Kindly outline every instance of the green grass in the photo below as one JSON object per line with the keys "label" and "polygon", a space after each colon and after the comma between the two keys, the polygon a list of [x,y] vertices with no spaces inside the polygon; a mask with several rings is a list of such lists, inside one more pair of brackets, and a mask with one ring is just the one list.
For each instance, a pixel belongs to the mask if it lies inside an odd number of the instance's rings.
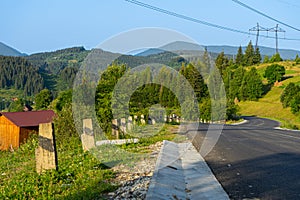
{"label": "green grass", "polygon": [[5,151],[0,152],[0,199],[94,199],[96,198],[101,199],[103,193],[114,190],[117,187],[108,183],[110,179],[114,178],[114,174],[111,170],[103,168],[101,163],[92,155],[89,153],[83,152],[81,145],[78,139],[74,138],[71,149],[58,148],[58,160],[59,166],[58,171],[52,170],[39,175],[35,172],[35,149],[37,146],[37,137],[32,137],[29,142],[23,145],[17,150],[13,152]]}
{"label": "green grass", "polygon": [[7,151],[0,151],[0,199],[59,199],[63,200],[68,199],[104,199],[104,194],[117,189],[118,185],[111,184],[116,174],[109,168],[119,164],[124,164],[130,166],[134,166],[136,162],[150,155],[149,146],[163,140],[177,140],[183,138],[176,138],[175,132],[178,126],[170,125],[157,125],[148,126],[140,126],[135,129],[136,132],[148,133],[152,132],[152,134],[142,137],[137,144],[112,145],[102,146],[98,147],[90,152],[84,152],[78,136],[72,136],[63,141],[58,139],[57,143],[58,161],[58,170],[50,170],[40,175],[36,173],[35,150],[38,145],[38,141],[37,136],[33,136],[24,144],[18,149],[13,152]]}
{"label": "green grass", "polygon": [[[184,138],[177,137],[179,136],[175,133],[178,127],[174,125],[164,124],[163,123],[163,127],[162,127],[158,124],[154,125],[137,127],[137,129],[133,131],[138,132],[139,132],[143,134],[143,132],[148,133],[151,133],[147,135],[145,133],[144,136],[140,137],[139,142],[137,143],[130,143],[121,145],[121,148],[131,152],[148,153],[149,151],[148,146],[164,140],[177,140],[177,141],[182,139]],[[150,127],[150,129],[148,128],[146,127]]]}
{"label": "green grass", "polygon": [[297,71],[293,70],[286,70],[286,75],[289,75],[297,73]]}
{"label": "green grass", "polygon": [[[257,101],[247,101],[239,103],[240,109],[240,113],[243,115],[253,115],[261,117],[264,117],[280,121],[282,127],[289,128],[294,128],[292,129],[300,128],[300,121],[299,117],[291,113],[290,108],[283,108],[280,100],[280,96],[285,87],[291,82],[298,83],[300,82],[300,78],[299,74],[300,70],[299,66],[293,66],[291,62],[281,62],[278,64],[284,65],[286,69],[288,69],[289,74],[293,74],[293,76],[282,81],[283,86],[277,87],[273,86],[271,90],[262,98]],[[263,69],[268,65],[263,64],[259,66],[258,65],[258,69]]]}
{"label": "green grass", "polygon": [[97,147],[93,152],[93,153],[100,161],[108,166],[112,167],[118,165],[122,165],[131,168],[135,166],[137,162],[147,159],[151,155],[151,150],[149,146],[163,140],[171,140],[177,142],[184,140],[186,140],[186,138],[175,133],[179,127],[175,125],[165,124],[166,125],[160,124],[156,124],[157,125],[136,126],[134,132],[145,133],[142,135],[144,136],[140,135],[138,143],[128,143],[121,145],[102,145]]}

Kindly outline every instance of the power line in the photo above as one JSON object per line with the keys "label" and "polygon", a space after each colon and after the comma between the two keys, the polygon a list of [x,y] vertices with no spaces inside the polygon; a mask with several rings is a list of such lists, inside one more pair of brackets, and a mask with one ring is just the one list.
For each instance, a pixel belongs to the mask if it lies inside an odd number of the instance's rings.
{"label": "power line", "polygon": [[[126,1],[133,4],[149,9],[162,13],[179,18],[196,23],[201,24],[212,27],[220,29],[238,33],[242,34],[255,36],[255,34],[248,32],[219,25],[208,22],[191,17],[167,10],[157,7],[151,5],[135,0],[124,0]],[[296,41],[300,41],[300,39],[292,38],[285,38],[279,37],[277,38],[283,40]],[[271,38],[275,39],[275,37],[263,35],[261,35],[258,37]]]}
{"label": "power line", "polygon": [[255,49],[259,48],[258,47],[258,43],[259,33],[261,31],[268,31],[268,29],[263,27],[259,25],[259,23],[256,24],[258,25],[248,30],[251,31],[256,31],[257,32],[256,36],[256,40]]}
{"label": "power line", "polygon": [[190,21],[194,21],[193,22],[209,26],[217,28],[234,32],[245,34],[250,34],[247,32],[243,31],[227,27],[218,25],[216,24],[211,23],[201,20],[200,20],[190,17],[180,14],[170,11],[160,8],[138,1],[134,0],[125,0],[125,1],[144,7],[150,9],[173,16]]}
{"label": "power line", "polygon": [[248,30],[251,31],[255,31],[257,32],[256,37],[256,41],[255,50],[258,46],[258,42],[259,32],[262,31],[271,32],[275,32],[276,46],[276,53],[278,53],[278,32],[282,32],[285,33],[285,29],[284,31],[281,27],[280,29],[277,23],[276,27],[270,28],[265,28],[259,25],[259,23],[256,24],[258,25]]}
{"label": "power line", "polygon": [[277,27],[275,27],[268,29],[268,31],[273,32],[275,32],[276,40],[276,53],[278,53],[278,32],[284,32],[286,31],[278,27],[278,23],[276,26]]}
{"label": "power line", "polygon": [[276,22],[283,25],[288,27],[297,31],[300,31],[300,29],[297,28],[288,24],[278,20],[268,15],[263,13],[263,12],[257,10],[243,3],[238,0],[231,0],[234,2],[244,7],[257,13],[263,16]]}

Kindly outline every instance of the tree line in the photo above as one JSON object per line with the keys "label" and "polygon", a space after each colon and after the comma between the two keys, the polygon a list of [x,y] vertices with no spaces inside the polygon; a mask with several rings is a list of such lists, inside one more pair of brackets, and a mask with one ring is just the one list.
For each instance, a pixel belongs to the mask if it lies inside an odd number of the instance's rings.
{"label": "tree line", "polygon": [[18,57],[0,56],[0,72],[1,70],[0,79],[0,88],[14,88],[18,90],[23,90],[24,92],[24,96],[30,96],[36,94],[41,90],[44,88],[44,81],[40,74],[39,73],[37,68],[33,67],[31,63],[30,63],[22,57]]}

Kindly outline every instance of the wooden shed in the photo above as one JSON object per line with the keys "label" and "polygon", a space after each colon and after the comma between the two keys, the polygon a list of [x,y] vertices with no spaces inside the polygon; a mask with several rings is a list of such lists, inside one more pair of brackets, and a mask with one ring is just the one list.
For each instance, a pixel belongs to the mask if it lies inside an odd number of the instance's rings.
{"label": "wooden shed", "polygon": [[40,123],[47,123],[52,122],[53,118],[55,114],[53,110],[47,110],[43,111],[39,111],[21,112],[4,112],[0,113],[0,150],[6,150],[10,148],[10,147],[15,148],[19,148],[20,144],[24,143],[31,133],[38,133],[38,127]]}

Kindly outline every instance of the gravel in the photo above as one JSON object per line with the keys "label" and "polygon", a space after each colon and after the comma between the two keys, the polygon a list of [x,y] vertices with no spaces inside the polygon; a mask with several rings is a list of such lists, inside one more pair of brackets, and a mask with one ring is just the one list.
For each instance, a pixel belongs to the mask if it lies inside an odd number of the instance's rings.
{"label": "gravel", "polygon": [[151,178],[155,169],[156,160],[162,146],[162,142],[157,142],[157,143],[149,146],[149,148],[152,152],[150,156],[143,160],[137,163],[133,167],[129,168],[128,166],[120,165],[116,166],[112,168],[116,173],[116,178],[113,183],[121,186],[115,191],[107,194],[104,196],[108,199],[121,200],[125,199],[140,200],[145,199],[147,193]]}

